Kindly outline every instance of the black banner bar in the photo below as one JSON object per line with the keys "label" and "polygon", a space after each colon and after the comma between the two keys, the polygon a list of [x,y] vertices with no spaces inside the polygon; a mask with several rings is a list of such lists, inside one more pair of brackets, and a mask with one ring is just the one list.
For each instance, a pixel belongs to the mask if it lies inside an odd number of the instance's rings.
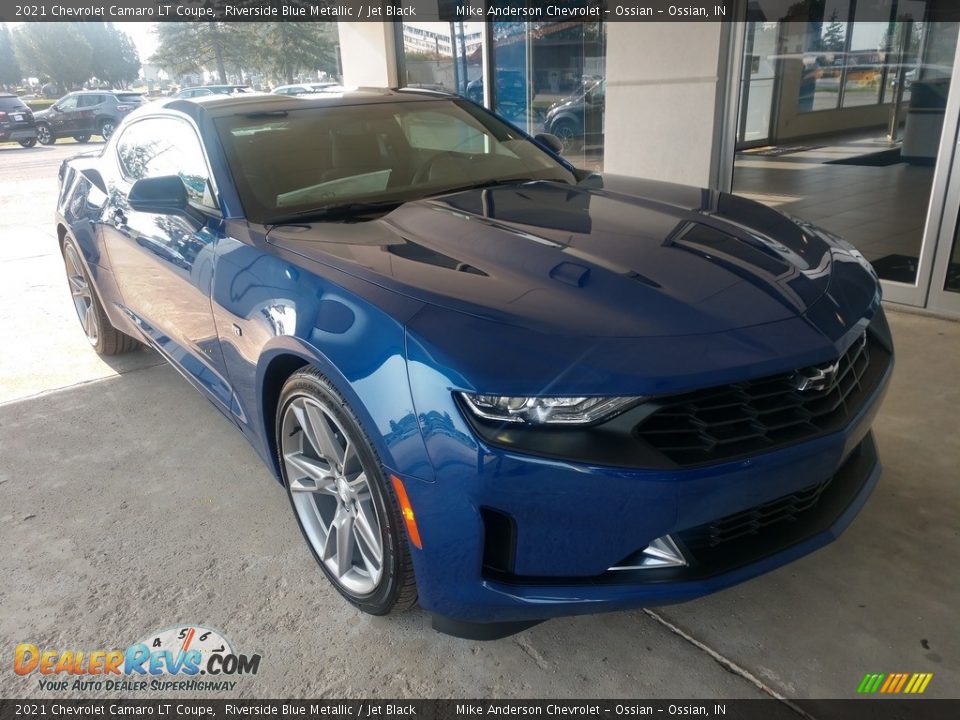
{"label": "black banner bar", "polygon": [[201,700],[197,699],[91,700],[48,699],[0,700],[0,720],[55,718],[98,718],[127,717],[234,719],[289,718],[335,720],[351,719],[362,720],[457,720],[471,718],[720,718],[729,720],[940,720],[960,717],[960,700],[912,699],[864,699],[847,700],[609,700],[380,700],[295,699],[285,700]]}
{"label": "black banner bar", "polygon": [[[349,22],[418,21],[614,22],[618,21],[725,22],[749,20],[801,22],[818,19],[824,10],[816,0],[765,0],[761,4],[723,0],[432,0],[181,0],[0,0],[0,22],[120,21],[167,22],[203,21],[234,22],[289,21]],[[937,21],[960,20],[960,2],[941,3],[935,8],[928,8],[925,3],[910,3],[898,8],[896,18],[891,18],[889,3],[867,1],[857,7],[857,20],[883,22],[894,20]]]}

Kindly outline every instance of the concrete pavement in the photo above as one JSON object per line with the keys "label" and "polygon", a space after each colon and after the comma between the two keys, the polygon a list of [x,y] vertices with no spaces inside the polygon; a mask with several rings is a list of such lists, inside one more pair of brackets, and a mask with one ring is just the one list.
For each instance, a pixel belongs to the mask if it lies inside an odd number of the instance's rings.
{"label": "concrete pavement", "polygon": [[960,324],[900,313],[889,315],[900,355],[893,385],[875,428],[886,471],[873,497],[847,533],[831,546],[779,571],[703,600],[669,608],[550,621],[509,639],[479,644],[435,634],[420,610],[389,618],[365,617],[348,606],[324,580],[302,540],[284,495],[237,431],[171,369],[146,350],[109,366],[88,349],[69,303],[51,220],[57,163],[77,146],[27,151],[0,146],[0,378],[0,559],[0,696],[64,697],[38,690],[36,677],[15,677],[9,661],[15,643],[26,642],[63,649],[107,649],[130,644],[153,631],[187,622],[221,629],[241,652],[264,654],[259,675],[239,681],[235,694],[250,697],[339,696],[364,697],[851,697],[865,672],[934,672],[927,697],[960,696],[960,640],[956,609],[960,604],[960,442],[956,430],[960,424]]}

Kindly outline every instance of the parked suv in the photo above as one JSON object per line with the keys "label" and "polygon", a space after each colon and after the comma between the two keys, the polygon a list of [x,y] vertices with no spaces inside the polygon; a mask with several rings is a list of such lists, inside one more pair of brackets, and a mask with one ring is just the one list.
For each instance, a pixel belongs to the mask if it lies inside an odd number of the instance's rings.
{"label": "parked suv", "polygon": [[544,121],[544,132],[557,136],[564,145],[564,151],[574,150],[583,144],[595,144],[602,141],[605,104],[605,81],[600,80],[586,83],[581,91],[558,101],[549,108]]}
{"label": "parked suv", "polygon": [[176,98],[191,98],[208,96],[213,95],[232,95],[253,92],[249,86],[243,85],[207,85],[184,88],[170,96]]}
{"label": "parked suv", "polygon": [[20,98],[15,95],[0,92],[0,142],[16,141],[25,148],[33,147],[37,141],[37,134],[34,116],[32,111]]}
{"label": "parked suv", "polygon": [[120,122],[127,114],[145,102],[143,94],[123,91],[82,91],[67,94],[46,110],[35,113],[37,138],[42,145],[52,145],[60,137],[73,137],[79,142],[86,142],[94,135],[99,135],[105,140],[109,139]]}

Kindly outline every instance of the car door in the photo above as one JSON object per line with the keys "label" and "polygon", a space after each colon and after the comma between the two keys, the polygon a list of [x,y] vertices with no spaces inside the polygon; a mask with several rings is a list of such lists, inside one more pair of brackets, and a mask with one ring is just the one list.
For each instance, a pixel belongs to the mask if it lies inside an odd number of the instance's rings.
{"label": "car door", "polygon": [[77,112],[79,95],[71,94],[64,97],[52,106],[49,118],[52,132],[56,136],[61,136],[74,134],[77,120]]}
{"label": "car door", "polygon": [[[115,146],[115,172],[108,182],[108,199],[101,217],[101,234],[126,311],[152,344],[200,388],[211,395],[221,411],[228,415],[231,395],[210,303],[210,291],[214,268],[215,246],[219,236],[220,218],[208,166],[197,131],[188,119],[170,115],[142,119],[124,128]],[[165,214],[132,210],[127,200],[132,185],[139,179],[177,175],[185,185],[191,209],[190,214]]]}
{"label": "car door", "polygon": [[96,94],[87,94],[78,96],[77,110],[76,110],[73,131],[75,135],[89,135],[95,133],[95,120],[102,106],[106,99],[104,95]]}

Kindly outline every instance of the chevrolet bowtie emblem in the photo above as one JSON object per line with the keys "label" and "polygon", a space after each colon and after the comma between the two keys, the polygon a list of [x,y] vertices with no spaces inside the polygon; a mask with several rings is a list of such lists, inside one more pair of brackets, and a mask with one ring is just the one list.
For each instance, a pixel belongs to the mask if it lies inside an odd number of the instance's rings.
{"label": "chevrolet bowtie emblem", "polygon": [[840,363],[840,360],[831,364],[819,367],[811,368],[799,371],[795,380],[795,386],[798,391],[805,392],[809,391],[812,392],[824,391],[832,388],[837,376]]}

